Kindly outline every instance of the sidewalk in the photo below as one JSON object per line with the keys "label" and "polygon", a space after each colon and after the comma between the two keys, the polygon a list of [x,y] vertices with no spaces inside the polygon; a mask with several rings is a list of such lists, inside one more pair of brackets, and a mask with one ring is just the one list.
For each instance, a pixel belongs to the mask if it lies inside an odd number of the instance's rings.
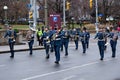
{"label": "sidewalk", "polygon": [[[30,50],[29,49],[28,45],[26,41],[24,41],[22,42],[26,44],[16,45],[14,47],[15,52],[26,51]],[[4,45],[6,46],[0,46],[0,54],[5,53],[9,53],[10,52],[9,45]],[[44,49],[44,46],[38,46],[38,45],[35,47],[33,47],[33,50],[37,50]],[[75,46],[74,42],[71,42],[71,40],[69,46]],[[90,36],[93,37],[93,35]],[[81,45],[80,42],[79,45]]]}
{"label": "sidewalk", "polygon": [[[30,50],[29,49],[29,48],[27,44],[22,44],[24,45],[15,45],[14,48],[15,52],[24,51]],[[9,53],[10,52],[9,45],[4,45],[6,46],[0,46],[0,54],[3,53]],[[37,50],[44,49],[44,47],[42,46],[36,46],[32,48],[34,49],[32,50]]]}

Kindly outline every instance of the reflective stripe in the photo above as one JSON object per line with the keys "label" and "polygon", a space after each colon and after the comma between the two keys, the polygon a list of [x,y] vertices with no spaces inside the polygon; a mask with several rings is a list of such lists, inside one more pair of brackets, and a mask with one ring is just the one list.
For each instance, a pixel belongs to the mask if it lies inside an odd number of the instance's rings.
{"label": "reflective stripe", "polygon": [[61,38],[57,38],[54,40],[61,40]]}
{"label": "reflective stripe", "polygon": [[105,39],[98,39],[98,41],[105,41]]}
{"label": "reflective stripe", "polygon": [[64,37],[62,38],[66,38],[68,37]]}

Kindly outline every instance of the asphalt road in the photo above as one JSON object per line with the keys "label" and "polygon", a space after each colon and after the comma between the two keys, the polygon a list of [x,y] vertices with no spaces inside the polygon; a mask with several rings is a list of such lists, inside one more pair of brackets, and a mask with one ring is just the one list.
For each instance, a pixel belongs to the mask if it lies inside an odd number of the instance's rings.
{"label": "asphalt road", "polygon": [[69,54],[66,58],[64,55],[64,51],[62,52],[61,53],[61,60],[59,65],[58,65],[54,63],[55,59],[54,53],[50,53],[50,59],[48,60],[45,59],[45,51],[43,50],[34,50],[34,54],[31,56],[30,56],[28,51],[22,52],[17,52],[15,53],[15,57],[16,58],[12,59],[9,58],[10,54],[0,54],[0,80],[120,80],[120,51],[119,49],[120,45],[120,41],[118,41],[117,50],[117,57],[115,58],[111,58],[111,48],[108,44],[108,48],[106,52],[105,53],[105,57],[103,61],[101,61],[100,62],[99,57],[100,59],[98,47],[96,41],[91,40],[90,42],[90,46],[85,55],[82,52],[82,47],[80,43],[79,48],[78,50],[75,50],[74,44],[71,42],[70,41],[69,50]]}

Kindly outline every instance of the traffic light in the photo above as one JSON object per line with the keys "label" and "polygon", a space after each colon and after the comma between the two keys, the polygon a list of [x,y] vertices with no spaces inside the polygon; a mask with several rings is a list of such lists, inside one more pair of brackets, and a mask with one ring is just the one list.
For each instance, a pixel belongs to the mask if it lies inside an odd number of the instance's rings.
{"label": "traffic light", "polygon": [[93,0],[88,1],[90,2],[90,8],[92,8],[93,4]]}
{"label": "traffic light", "polygon": [[69,10],[70,8],[70,2],[67,1],[66,4],[66,9]]}
{"label": "traffic light", "polygon": [[29,19],[32,19],[33,17],[33,12],[31,10],[29,13]]}

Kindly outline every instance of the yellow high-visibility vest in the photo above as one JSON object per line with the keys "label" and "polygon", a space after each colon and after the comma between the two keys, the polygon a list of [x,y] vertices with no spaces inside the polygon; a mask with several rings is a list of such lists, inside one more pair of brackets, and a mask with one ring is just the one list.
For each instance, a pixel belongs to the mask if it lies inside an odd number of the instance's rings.
{"label": "yellow high-visibility vest", "polygon": [[37,29],[37,34],[38,36],[42,36],[42,34],[43,34],[41,30],[39,32]]}

